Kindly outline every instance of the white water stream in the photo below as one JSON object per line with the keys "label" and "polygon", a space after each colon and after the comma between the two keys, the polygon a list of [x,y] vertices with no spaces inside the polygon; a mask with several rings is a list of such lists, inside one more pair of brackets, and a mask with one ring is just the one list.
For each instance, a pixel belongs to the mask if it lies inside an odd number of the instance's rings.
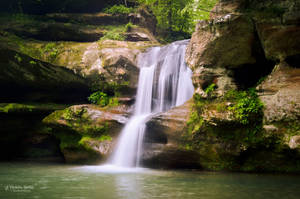
{"label": "white water stream", "polygon": [[183,41],[179,41],[163,47],[155,47],[140,55],[138,65],[140,69],[139,81],[134,114],[123,129],[115,150],[109,162],[111,164],[118,167],[139,167],[141,157],[143,148],[143,140],[145,131],[146,123],[154,113],[166,111],[173,107],[181,105],[193,96],[194,89],[191,78],[192,72],[187,66],[184,59],[186,46],[189,40],[185,40]]}

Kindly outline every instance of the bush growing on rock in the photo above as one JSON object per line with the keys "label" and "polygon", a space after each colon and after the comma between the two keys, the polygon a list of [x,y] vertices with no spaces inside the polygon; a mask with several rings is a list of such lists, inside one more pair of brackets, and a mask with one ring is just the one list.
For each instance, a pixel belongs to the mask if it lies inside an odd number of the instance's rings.
{"label": "bush growing on rock", "polygon": [[251,121],[256,120],[259,118],[262,118],[263,112],[262,113],[263,108],[263,104],[262,103],[259,99],[256,93],[255,89],[250,89],[247,91],[240,91],[242,92],[235,91],[231,91],[226,94],[225,98],[235,101],[234,105],[229,107],[228,108],[229,111],[233,111],[236,118],[237,119],[243,124],[249,124]]}
{"label": "bush growing on rock", "polygon": [[88,99],[91,103],[99,105],[103,107],[108,105],[109,103],[109,98],[107,94],[100,91],[99,91],[92,93],[88,98]]}
{"label": "bush growing on rock", "polygon": [[111,7],[105,9],[104,12],[110,14],[128,14],[134,11],[134,9],[133,8],[127,7],[123,5],[115,5]]}

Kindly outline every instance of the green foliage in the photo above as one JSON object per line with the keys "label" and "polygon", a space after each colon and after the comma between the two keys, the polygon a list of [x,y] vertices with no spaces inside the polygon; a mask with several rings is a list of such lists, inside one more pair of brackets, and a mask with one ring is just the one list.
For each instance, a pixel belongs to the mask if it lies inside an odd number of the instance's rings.
{"label": "green foliage", "polygon": [[265,77],[261,77],[256,84],[258,86],[259,85],[267,79],[267,76],[263,76]]}
{"label": "green foliage", "polygon": [[19,104],[13,103],[5,104],[7,103],[1,103],[0,106],[0,112],[8,113],[11,112],[21,112],[25,111],[24,112],[28,111],[31,112],[35,107],[32,105]]}
{"label": "green foliage", "polygon": [[216,88],[216,85],[214,83],[210,84],[205,90],[205,92],[209,97]]}
{"label": "green foliage", "polygon": [[99,91],[92,93],[88,98],[89,102],[96,104],[102,107],[109,106],[115,106],[119,105],[119,103],[118,98],[113,96],[114,97],[109,96],[105,93],[100,91]]}
{"label": "green foliage", "polygon": [[210,12],[211,10],[215,5],[218,1],[219,0],[200,0],[198,1],[194,1],[193,5],[192,3],[193,11],[193,20],[195,24],[198,20],[208,20],[209,18]]}
{"label": "green foliage", "polygon": [[22,57],[18,54],[17,54],[13,57],[19,62],[17,63],[21,63],[22,61]]}
{"label": "green foliage", "polygon": [[108,105],[109,103],[109,98],[107,94],[100,91],[99,91],[92,93],[88,98],[88,99],[91,103],[99,105],[103,107]]}
{"label": "green foliage", "polygon": [[194,104],[192,108],[192,110],[189,117],[189,120],[187,121],[188,133],[190,135],[195,133],[198,132],[204,123],[203,116],[202,118],[201,114],[205,105],[204,99],[203,101],[198,94],[195,94],[194,97]]}
{"label": "green foliage", "polygon": [[228,92],[225,96],[225,98],[230,99],[235,101],[234,105],[230,107],[228,107],[228,110],[233,111],[235,115],[236,118],[243,124],[248,124],[252,121],[256,121],[259,117],[262,117],[263,111],[262,113],[263,107],[264,107],[262,103],[259,99],[256,93],[255,89],[250,89],[247,91],[232,91]]}
{"label": "green foliage", "polygon": [[125,32],[129,32],[134,28],[138,26],[132,24],[131,22],[130,22],[126,24],[125,28]]}
{"label": "green foliage", "polygon": [[29,62],[31,65],[36,65],[38,63],[36,61],[32,60]]}
{"label": "green foliage", "polygon": [[133,8],[127,7],[123,5],[112,5],[114,6],[104,9],[104,12],[110,14],[128,14],[133,12],[134,10]]}
{"label": "green foliage", "polygon": [[189,5],[192,1],[193,0],[140,0],[140,2],[145,4],[149,6],[153,12],[156,17],[158,22],[158,26],[161,30],[169,32],[169,33],[174,32],[183,32],[190,33],[192,32],[191,19],[192,14],[190,9],[186,9],[188,4]]}
{"label": "green foliage", "polygon": [[47,54],[49,56],[48,60],[52,62],[56,60],[56,59],[59,54],[59,50],[56,43],[49,43],[42,49],[41,50],[41,54]]}
{"label": "green foliage", "polygon": [[217,2],[217,0],[198,0],[200,1],[194,0],[139,0],[140,3],[150,7],[157,19],[159,31],[166,32],[166,41],[170,41],[182,39],[189,38],[191,34],[194,30],[195,25],[198,20],[203,20],[209,18],[209,12]]}
{"label": "green foliage", "polygon": [[112,29],[114,30],[110,30],[105,33],[103,37],[101,37],[100,41],[107,40],[113,40],[124,41],[126,39],[123,33],[124,32],[119,32],[118,30]]}

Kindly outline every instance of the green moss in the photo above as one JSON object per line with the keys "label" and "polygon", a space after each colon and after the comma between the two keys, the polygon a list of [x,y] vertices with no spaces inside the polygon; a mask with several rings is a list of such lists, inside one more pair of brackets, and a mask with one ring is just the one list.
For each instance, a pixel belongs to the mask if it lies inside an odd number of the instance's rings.
{"label": "green moss", "polygon": [[14,58],[19,62],[17,63],[21,63],[22,61],[22,57],[18,54],[16,54]]}
{"label": "green moss", "polygon": [[134,9],[129,7],[127,7],[123,5],[112,5],[114,6],[104,9],[104,12],[110,14],[128,14],[134,11]]}
{"label": "green moss", "polygon": [[88,145],[89,142],[98,141],[102,142],[105,141],[111,141],[112,139],[112,137],[108,135],[103,135],[97,138],[93,138],[88,136],[83,136],[81,139],[78,143],[81,147],[82,146],[87,149],[90,149],[90,145]]}
{"label": "green moss", "polygon": [[135,25],[130,22],[126,24],[125,27],[125,32],[129,32],[134,28],[135,28],[139,27]]}
{"label": "green moss", "polygon": [[100,41],[107,40],[113,40],[124,41],[126,39],[123,33],[124,32],[120,32],[117,30],[113,30],[105,32],[103,37],[101,37]]}
{"label": "green moss", "polygon": [[3,103],[1,104],[0,105],[0,112],[6,112],[4,113],[15,112],[22,112],[27,111],[31,112],[35,107],[31,105],[18,104],[14,103],[6,104],[7,103]]}
{"label": "green moss", "polygon": [[216,88],[216,85],[214,83],[210,84],[205,90],[205,92],[209,97]]}
{"label": "green moss", "polygon": [[60,149],[63,150],[66,148],[80,148],[79,142],[81,139],[81,135],[77,134],[73,132],[65,132],[61,131],[63,132],[55,133],[54,134],[60,141]]}
{"label": "green moss", "polygon": [[[196,151],[200,154],[201,158],[200,162],[203,167],[210,170],[239,170],[239,151],[242,150],[268,142],[272,145],[274,145],[274,140],[268,140],[267,142],[262,132],[262,105],[257,96],[253,91],[230,91],[222,98],[213,98],[204,99],[200,96],[196,94],[194,96],[194,104],[187,125],[186,133],[184,135],[184,145],[189,146],[189,149]],[[210,117],[210,112],[216,114],[216,120],[208,117]],[[226,119],[229,117],[233,117],[230,119]],[[214,89],[214,86],[209,87]]]}
{"label": "green moss", "polygon": [[58,56],[61,52],[61,47],[58,43],[50,42],[52,43],[48,43],[41,48],[40,49],[40,53],[42,56],[43,54],[45,58],[46,56],[47,61],[49,61],[51,63],[55,62]]}
{"label": "green moss", "polygon": [[228,107],[228,111],[233,111],[236,119],[241,123],[246,125],[254,121],[255,122],[262,122],[257,120],[259,119],[262,120],[263,111],[263,107],[264,107],[262,103],[259,99],[256,93],[255,89],[250,89],[247,91],[230,91],[225,95],[225,99],[229,99],[233,101],[235,105]]}
{"label": "green moss", "polygon": [[25,112],[44,111],[50,111],[59,110],[64,108],[68,105],[59,104],[45,103],[30,103],[26,104],[12,103],[0,103],[0,112],[8,113],[19,112]]}

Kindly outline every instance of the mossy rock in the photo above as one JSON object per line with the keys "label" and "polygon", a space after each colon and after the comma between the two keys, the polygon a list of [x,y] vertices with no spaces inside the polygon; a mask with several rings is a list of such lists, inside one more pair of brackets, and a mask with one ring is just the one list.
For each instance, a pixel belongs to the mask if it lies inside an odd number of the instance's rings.
{"label": "mossy rock", "polygon": [[251,116],[248,124],[241,122],[239,117],[235,117],[232,107],[237,102],[225,98],[209,100],[200,100],[196,98],[194,102],[196,104],[191,112],[191,118],[182,139],[184,147],[198,152],[200,165],[207,170],[225,170],[234,171],[257,172],[283,172],[300,173],[300,154],[299,145],[297,148],[295,143],[290,143],[292,139],[296,139],[294,136],[300,135],[299,126],[297,121],[284,121],[263,126],[262,116],[258,111],[256,117]]}
{"label": "mossy rock", "polygon": [[27,101],[50,102],[54,102],[65,103],[77,101],[85,101],[90,91],[87,82],[81,77],[77,75],[71,70],[61,67],[56,66],[37,60],[18,52],[0,47],[0,86],[2,93],[1,101]]}
{"label": "mossy rock", "polygon": [[30,160],[57,161],[61,161],[62,157],[59,148],[59,141],[52,135],[48,133],[50,129],[41,124],[43,118],[55,110],[64,109],[66,105],[55,104],[29,103],[24,104],[10,103],[0,103],[0,127],[1,125],[0,134],[1,134],[0,141],[1,160],[17,160],[15,159]]}
{"label": "mossy rock", "polygon": [[73,106],[66,109],[54,112],[45,118],[42,122],[52,129],[51,132],[56,138],[60,140],[60,149],[64,156],[66,162],[70,163],[87,164],[93,164],[105,161],[105,160],[110,153],[116,137],[127,120],[127,112],[118,107],[108,107],[102,108],[95,105],[76,105],[78,106]]}

